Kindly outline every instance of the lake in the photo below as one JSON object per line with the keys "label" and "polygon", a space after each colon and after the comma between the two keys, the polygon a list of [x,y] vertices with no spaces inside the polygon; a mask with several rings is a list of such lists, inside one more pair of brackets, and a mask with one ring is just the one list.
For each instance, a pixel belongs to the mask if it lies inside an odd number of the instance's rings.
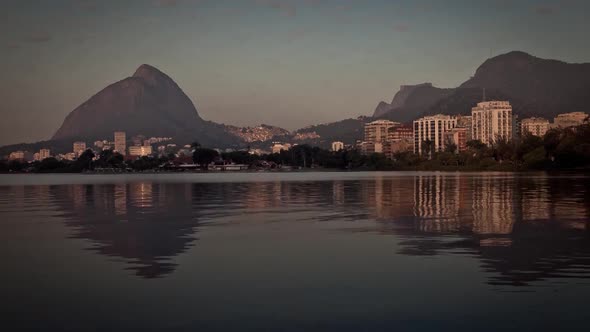
{"label": "lake", "polygon": [[127,175],[0,175],[0,291],[2,302],[0,321],[3,330],[111,331],[115,330],[238,331],[478,331],[521,330],[539,331],[586,330],[590,295],[590,177],[582,175],[548,175],[544,173],[450,173],[376,172],[366,173],[290,173],[135,174]]}

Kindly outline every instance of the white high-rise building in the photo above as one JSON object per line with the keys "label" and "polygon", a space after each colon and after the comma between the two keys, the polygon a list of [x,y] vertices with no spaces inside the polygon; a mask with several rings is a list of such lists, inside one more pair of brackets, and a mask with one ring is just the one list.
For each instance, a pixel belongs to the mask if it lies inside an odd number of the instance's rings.
{"label": "white high-rise building", "polygon": [[414,153],[419,154],[428,153],[428,151],[422,151],[423,147],[423,142],[428,141],[433,145],[431,146],[432,152],[437,152],[444,151],[445,145],[445,133],[451,130],[457,126],[457,118],[453,116],[438,114],[440,115],[428,116],[418,119],[413,122],[414,132]]}
{"label": "white high-rise building", "polygon": [[126,155],[126,133],[124,132],[115,132],[114,135],[114,151],[117,152],[122,155]]}
{"label": "white high-rise building", "polygon": [[493,144],[496,140],[501,138],[507,140],[511,140],[513,131],[512,130],[513,121],[512,112],[512,107],[508,101],[491,101],[487,102],[482,102],[472,109],[472,140],[478,140],[487,145]]}

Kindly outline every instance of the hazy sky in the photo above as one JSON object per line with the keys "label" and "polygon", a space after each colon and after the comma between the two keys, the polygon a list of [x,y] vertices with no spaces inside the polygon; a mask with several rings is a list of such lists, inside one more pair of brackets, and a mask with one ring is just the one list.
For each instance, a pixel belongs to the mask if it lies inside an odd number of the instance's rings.
{"label": "hazy sky", "polygon": [[522,50],[543,58],[555,58],[571,62],[590,62],[590,43],[588,39],[590,1],[572,0],[282,0],[0,0],[0,63],[2,75],[0,79],[0,145],[49,138],[70,111],[107,85],[131,75],[142,62],[154,65],[172,77],[194,102],[201,116],[208,120],[239,125],[271,124],[293,129],[312,124],[371,114],[380,100],[390,101],[400,85],[428,82],[444,87],[454,87],[467,79],[487,57],[513,50]]}

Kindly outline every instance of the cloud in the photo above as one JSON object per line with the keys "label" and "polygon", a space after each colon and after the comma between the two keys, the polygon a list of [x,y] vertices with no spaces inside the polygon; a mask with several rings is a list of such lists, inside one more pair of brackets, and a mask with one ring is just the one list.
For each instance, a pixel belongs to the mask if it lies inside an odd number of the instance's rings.
{"label": "cloud", "polygon": [[26,36],[23,40],[24,42],[35,43],[44,43],[49,41],[52,40],[52,36],[49,34],[45,32],[39,32]]}

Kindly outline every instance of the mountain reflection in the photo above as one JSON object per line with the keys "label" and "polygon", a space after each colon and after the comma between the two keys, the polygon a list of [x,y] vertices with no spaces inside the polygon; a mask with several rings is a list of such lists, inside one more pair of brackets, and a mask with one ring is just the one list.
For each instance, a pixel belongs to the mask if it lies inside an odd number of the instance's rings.
{"label": "mountain reflection", "polygon": [[374,178],[319,181],[291,181],[199,183],[163,183],[144,181],[138,183],[17,187],[11,189],[17,208],[26,206],[32,197],[50,197],[67,226],[72,229],[72,237],[90,241],[89,249],[99,254],[120,259],[139,277],[152,278],[167,276],[177,268],[174,258],[196,245],[198,231],[205,225],[229,227],[242,223],[299,222],[334,222],[349,226],[362,223],[368,231],[395,237],[399,254],[416,256],[457,255],[478,259],[481,270],[488,275],[488,283],[492,285],[529,285],[535,281],[590,277],[590,242],[588,222],[590,215],[590,179],[585,177],[553,177],[545,175],[489,174],[447,174],[390,176],[376,174]]}
{"label": "mountain reflection", "polygon": [[90,249],[104,255],[122,258],[138,276],[146,278],[160,277],[174,271],[176,265],[171,262],[172,258],[186,251],[195,242],[198,223],[198,210],[193,209],[191,203],[194,194],[190,185],[180,185],[149,183],[133,183],[113,185],[88,185],[54,186],[50,187],[52,195],[63,211],[66,225],[75,229],[73,238],[86,239],[91,241],[93,245]]}

